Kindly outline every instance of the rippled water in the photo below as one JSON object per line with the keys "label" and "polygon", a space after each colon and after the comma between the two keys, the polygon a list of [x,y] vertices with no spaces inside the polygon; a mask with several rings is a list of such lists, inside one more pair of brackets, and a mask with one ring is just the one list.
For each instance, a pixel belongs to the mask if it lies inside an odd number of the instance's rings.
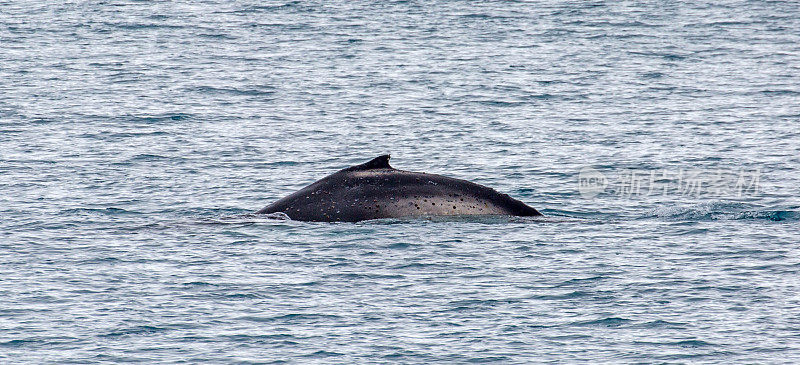
{"label": "rippled water", "polygon": [[[5,363],[170,362],[310,363],[551,362],[800,362],[800,250],[798,246],[800,147],[800,9],[790,1],[654,2],[645,5],[611,2],[317,2],[21,2],[0,2],[0,360]],[[545,219],[398,220],[335,224],[272,220],[247,214],[333,171],[368,160],[382,153],[392,153],[394,167],[467,179],[504,191],[544,212]],[[733,186],[746,174],[744,190],[715,191],[711,185],[680,185],[692,171],[726,176]],[[594,198],[578,185],[585,167],[607,179]],[[630,173],[653,177],[665,188],[637,190],[625,183]]]}

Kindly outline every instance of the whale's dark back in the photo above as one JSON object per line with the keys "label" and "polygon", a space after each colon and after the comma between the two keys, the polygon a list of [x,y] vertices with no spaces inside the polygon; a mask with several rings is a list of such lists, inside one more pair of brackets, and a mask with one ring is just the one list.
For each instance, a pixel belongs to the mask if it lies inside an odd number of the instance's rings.
{"label": "whale's dark back", "polygon": [[425,216],[458,215],[492,215],[537,216],[541,215],[537,210],[505,194],[499,193],[493,189],[464,180],[431,174],[397,170],[388,165],[389,155],[382,155],[364,164],[345,169],[328,176],[262,209],[256,213],[265,214],[281,212],[295,220],[310,221],[344,221],[351,222],[373,219]]}

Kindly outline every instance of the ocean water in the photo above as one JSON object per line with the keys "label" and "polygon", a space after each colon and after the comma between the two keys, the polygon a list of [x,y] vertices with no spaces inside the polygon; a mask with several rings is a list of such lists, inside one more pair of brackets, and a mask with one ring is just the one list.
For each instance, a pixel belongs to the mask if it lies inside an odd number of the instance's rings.
{"label": "ocean water", "polygon": [[[793,1],[626,2],[302,1],[84,1],[78,2],[2,1],[0,13],[0,362],[7,363],[794,363],[800,362],[800,53],[800,8]],[[394,168],[443,174],[487,185],[536,207],[547,216],[541,219],[501,218],[407,219],[350,223],[307,223],[267,218],[249,214],[327,174],[390,152]]]}

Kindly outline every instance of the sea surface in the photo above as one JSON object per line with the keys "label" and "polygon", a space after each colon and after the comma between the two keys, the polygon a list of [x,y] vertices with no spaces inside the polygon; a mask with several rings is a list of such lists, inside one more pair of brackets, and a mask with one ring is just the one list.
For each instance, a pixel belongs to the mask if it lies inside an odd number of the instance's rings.
{"label": "sea surface", "polygon": [[[563,1],[22,1],[0,1],[0,363],[21,363],[378,363],[799,363],[800,359],[800,8],[795,1]],[[390,152],[394,168],[453,176],[487,185],[536,207],[546,215],[538,219],[501,217],[393,219],[355,223],[308,223],[257,216],[252,212],[328,174]]]}

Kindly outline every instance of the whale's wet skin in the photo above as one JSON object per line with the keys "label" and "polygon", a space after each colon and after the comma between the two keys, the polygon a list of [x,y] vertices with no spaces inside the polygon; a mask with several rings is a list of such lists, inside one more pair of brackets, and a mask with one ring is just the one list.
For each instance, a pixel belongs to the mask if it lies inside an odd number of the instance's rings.
{"label": "whale's wet skin", "polygon": [[363,164],[344,169],[326,177],[260,210],[259,214],[283,213],[293,220],[330,222],[339,221],[352,222],[373,219],[427,216],[465,216],[478,215],[541,216],[538,211],[522,202],[484,186],[467,181],[433,174],[397,170],[388,165],[389,155],[383,155]]}

